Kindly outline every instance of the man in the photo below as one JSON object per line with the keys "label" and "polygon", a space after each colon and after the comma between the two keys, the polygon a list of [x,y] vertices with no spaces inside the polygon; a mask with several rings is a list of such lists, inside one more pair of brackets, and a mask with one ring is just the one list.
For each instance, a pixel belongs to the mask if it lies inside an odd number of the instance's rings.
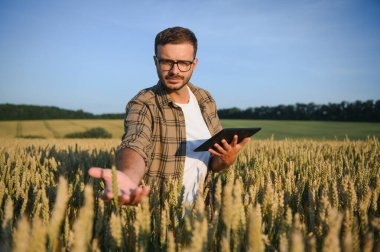
{"label": "man", "polygon": [[[222,140],[222,146],[216,144],[217,151],[211,149],[207,152],[194,152],[193,150],[199,145],[222,129],[217,113],[215,102],[208,92],[192,85],[189,81],[198,63],[196,56],[197,48],[197,40],[193,32],[188,29],[180,27],[172,27],[164,30],[157,34],[155,41],[155,52],[154,61],[159,79],[158,83],[153,87],[140,91],[128,104],[126,109],[125,130],[116,158],[118,189],[118,199],[121,204],[137,205],[149,192],[149,187],[138,186],[144,177],[146,181],[155,178],[162,182],[167,178],[179,178],[183,172],[184,200],[191,203],[198,189],[200,179],[205,177],[207,170],[218,172],[223,170],[233,164],[238,153],[251,138],[245,138],[239,143],[236,135],[230,144]],[[104,200],[110,200],[115,196],[112,190],[112,170],[93,167],[89,171],[90,176],[103,179],[105,183]]]}

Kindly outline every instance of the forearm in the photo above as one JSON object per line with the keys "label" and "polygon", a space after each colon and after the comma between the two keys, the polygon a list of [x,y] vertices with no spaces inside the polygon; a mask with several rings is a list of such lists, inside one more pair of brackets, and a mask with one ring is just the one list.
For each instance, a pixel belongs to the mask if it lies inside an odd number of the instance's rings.
{"label": "forearm", "polygon": [[137,184],[139,184],[143,178],[145,173],[145,162],[141,155],[132,149],[128,148],[124,148],[119,150],[116,156],[116,165],[117,169],[125,173],[131,180]]}

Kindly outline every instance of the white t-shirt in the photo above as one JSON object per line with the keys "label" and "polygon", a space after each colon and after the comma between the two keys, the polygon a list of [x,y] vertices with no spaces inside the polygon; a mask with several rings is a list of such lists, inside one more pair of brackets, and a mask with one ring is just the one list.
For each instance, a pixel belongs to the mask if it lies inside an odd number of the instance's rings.
{"label": "white t-shirt", "polygon": [[207,173],[207,168],[211,154],[208,151],[204,152],[194,152],[193,150],[212,136],[203,118],[199,105],[195,96],[189,88],[190,98],[188,104],[177,104],[182,110],[185,118],[186,130],[186,154],[183,179],[184,191],[184,202],[191,203],[194,201],[197,192],[199,188],[199,182],[201,178],[204,179]]}

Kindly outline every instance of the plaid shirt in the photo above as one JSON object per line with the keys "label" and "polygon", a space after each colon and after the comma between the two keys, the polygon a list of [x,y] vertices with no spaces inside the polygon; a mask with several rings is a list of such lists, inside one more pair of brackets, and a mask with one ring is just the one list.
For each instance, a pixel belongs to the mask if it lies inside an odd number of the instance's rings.
{"label": "plaid shirt", "polygon": [[[119,148],[131,148],[141,155],[144,159],[146,164],[145,180],[156,178],[163,180],[170,178],[178,179],[183,171],[186,154],[186,128],[184,115],[180,107],[175,104],[159,81],[157,85],[140,91],[128,104],[126,108],[126,117],[124,123],[124,133]],[[211,135],[214,135],[222,129],[217,113],[215,101],[207,91],[196,87],[189,83],[188,86],[194,94],[198,102],[203,117]]]}

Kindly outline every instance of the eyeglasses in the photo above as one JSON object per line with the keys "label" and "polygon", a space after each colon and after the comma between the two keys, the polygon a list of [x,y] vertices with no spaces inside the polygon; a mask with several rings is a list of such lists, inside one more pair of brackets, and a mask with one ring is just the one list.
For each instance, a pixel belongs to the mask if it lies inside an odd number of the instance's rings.
{"label": "eyeglasses", "polygon": [[171,71],[174,65],[176,64],[178,68],[181,72],[186,72],[190,70],[193,63],[194,63],[194,59],[193,61],[185,61],[179,60],[181,61],[176,61],[165,59],[161,59],[156,56],[155,57],[155,58],[159,66],[162,71]]}

